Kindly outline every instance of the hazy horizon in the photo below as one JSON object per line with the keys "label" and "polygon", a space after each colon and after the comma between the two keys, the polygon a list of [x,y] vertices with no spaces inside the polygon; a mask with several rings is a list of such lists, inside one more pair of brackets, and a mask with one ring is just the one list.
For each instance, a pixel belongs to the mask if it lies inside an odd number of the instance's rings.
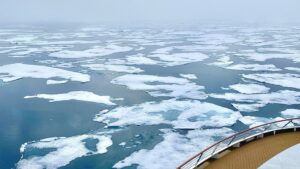
{"label": "hazy horizon", "polygon": [[257,0],[248,1],[228,0],[221,1],[213,0],[188,0],[184,1],[176,0],[153,0],[149,1],[143,0],[88,0],[84,1],[76,0],[26,0],[22,1],[16,0],[2,0],[0,8],[0,23],[51,23],[55,22],[60,23],[139,23],[147,22],[152,23],[230,23],[293,23],[300,23],[300,1],[294,0],[278,1],[280,0],[267,0],[263,1]]}

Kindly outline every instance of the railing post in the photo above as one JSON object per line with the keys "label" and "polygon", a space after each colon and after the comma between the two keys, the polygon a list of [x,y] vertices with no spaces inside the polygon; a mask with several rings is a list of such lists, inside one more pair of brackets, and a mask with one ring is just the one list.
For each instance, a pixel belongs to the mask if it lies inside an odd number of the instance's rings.
{"label": "railing post", "polygon": [[198,158],[196,162],[195,167],[197,167],[198,163],[199,162],[201,158],[203,153],[201,153]]}
{"label": "railing post", "polygon": [[213,155],[214,153],[220,144],[220,143],[216,145],[212,153]]}
{"label": "railing post", "polygon": [[236,136],[237,135],[233,136],[233,137],[229,143],[228,146],[232,143]]}

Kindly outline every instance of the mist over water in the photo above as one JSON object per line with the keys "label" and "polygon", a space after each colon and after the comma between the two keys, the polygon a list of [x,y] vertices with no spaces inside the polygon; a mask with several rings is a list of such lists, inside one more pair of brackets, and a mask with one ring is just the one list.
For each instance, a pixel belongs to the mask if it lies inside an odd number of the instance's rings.
{"label": "mist over water", "polygon": [[128,23],[133,24],[149,22],[154,23],[187,23],[191,24],[198,23],[233,23],[285,23],[299,23],[300,18],[300,14],[299,10],[300,2],[296,0],[267,0],[263,1],[259,0],[244,1],[234,0],[188,0],[184,1],[180,0],[95,0],[41,0],[1,0],[0,11],[0,22],[25,23],[35,22],[40,23],[75,23]]}

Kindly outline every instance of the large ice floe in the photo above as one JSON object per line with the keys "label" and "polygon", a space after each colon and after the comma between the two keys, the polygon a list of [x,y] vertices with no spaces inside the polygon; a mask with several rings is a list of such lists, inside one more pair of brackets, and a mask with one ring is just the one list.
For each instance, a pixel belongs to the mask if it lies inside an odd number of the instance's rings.
{"label": "large ice floe", "polygon": [[174,66],[181,65],[189,63],[198,62],[208,58],[208,56],[204,54],[200,53],[177,53],[173,54],[157,54],[149,55],[149,57],[156,58],[157,58],[161,61],[162,61],[164,65],[169,66]]}
{"label": "large ice floe", "polygon": [[[242,106],[238,104],[234,106],[241,110],[245,110],[247,109],[252,111],[256,111],[258,108],[262,107],[267,104],[283,104],[287,105],[300,104],[300,92],[288,90],[280,90],[280,91],[268,93],[248,94],[239,93],[235,93],[215,94],[210,94],[210,97],[221,99],[224,99],[232,101],[239,102],[243,103]],[[249,104],[248,106],[247,108],[247,104]]]}
{"label": "large ice floe", "polygon": [[294,54],[277,53],[242,53],[240,54],[235,54],[235,55],[246,58],[250,60],[258,61],[262,62],[271,59],[286,59],[291,60],[295,62],[300,62],[300,53],[296,54],[292,53]]}
{"label": "large ice floe", "polygon": [[95,71],[99,70],[102,71],[102,70],[118,72],[133,73],[139,73],[144,71],[142,69],[131,66],[121,65],[117,65],[101,64],[85,64],[87,65],[83,65],[81,66],[86,67],[92,70],[97,70]]}
{"label": "large ice floe", "polygon": [[[81,157],[93,155],[98,154],[103,154],[107,152],[107,148],[111,146],[112,144],[111,136],[103,134],[86,134],[82,135],[68,137],[54,137],[26,143],[23,144],[20,149],[22,156],[20,160],[16,165],[16,169],[45,169],[43,168],[52,169],[56,169],[65,166],[71,162],[71,161]],[[37,151],[45,151],[47,153],[42,155],[35,154],[31,154]]]}
{"label": "large ice floe", "polygon": [[132,50],[132,48],[131,47],[127,47],[119,46],[112,44],[105,46],[95,46],[89,49],[85,50],[78,51],[70,50],[63,50],[58,52],[54,52],[48,55],[50,56],[60,58],[80,58],[93,57],[109,55],[114,53],[125,52]]}
{"label": "large ice floe", "polygon": [[237,91],[241,93],[247,94],[262,93],[268,93],[269,89],[269,88],[262,85],[256,84],[233,84],[235,85],[230,85],[229,88],[230,88]]}
{"label": "large ice floe", "polygon": [[230,57],[225,55],[217,59],[215,62],[209,63],[209,65],[217,66],[226,69],[234,70],[249,71],[279,71],[282,70],[278,68],[274,65],[270,64],[258,64],[242,63],[234,64]]}
{"label": "large ice floe", "polygon": [[204,126],[214,127],[218,127],[229,126],[233,124],[241,117],[240,113],[231,110],[211,103],[202,102],[195,100],[180,100],[182,101],[172,99],[159,102],[146,102],[141,104],[128,107],[119,107],[107,112],[101,112],[97,114],[94,120],[96,121],[105,123],[109,126],[143,125],[169,124],[176,128],[200,128]]}
{"label": "large ice floe", "polygon": [[233,70],[237,70],[254,71],[280,71],[281,69],[275,67],[274,65],[270,64],[234,64],[233,65],[225,66],[224,68]]}
{"label": "large ice floe", "polygon": [[186,135],[182,135],[176,132],[169,130],[163,130],[164,134],[163,133],[164,140],[156,145],[153,149],[142,149],[138,151],[133,153],[129,156],[115,164],[113,168],[123,168],[128,166],[137,165],[137,169],[170,169],[178,167],[181,164],[187,159],[191,157],[201,150],[218,140],[219,140],[234,133],[231,129],[225,128],[218,129],[194,130],[188,132]]}
{"label": "large ice floe", "polygon": [[276,73],[261,73],[259,74],[244,74],[243,77],[249,79],[255,80],[261,82],[277,85],[285,87],[300,89],[300,75],[296,74],[292,74],[288,73],[284,74]]}
{"label": "large ice floe", "polygon": [[25,99],[36,98],[46,99],[52,102],[62,101],[73,100],[81,101],[90,102],[100,103],[108,105],[114,105],[116,104],[112,102],[112,98],[109,96],[100,96],[91,92],[83,91],[71,91],[71,92],[59,94],[39,94],[32,96],[26,96],[24,97]]}
{"label": "large ice floe", "polygon": [[124,85],[128,87],[129,89],[134,90],[142,90],[146,91],[152,96],[157,97],[162,96],[166,97],[187,98],[200,99],[204,99],[208,96],[202,91],[205,88],[202,86],[200,86],[186,79],[168,76],[141,75],[128,74],[126,75],[120,76],[116,78],[111,81],[113,84]]}
{"label": "large ice floe", "polygon": [[75,81],[83,82],[87,82],[90,80],[90,76],[85,74],[74,72],[56,68],[44,66],[37,65],[33,65],[18,63],[13,63],[15,64],[11,64],[0,66],[0,79],[4,81],[5,82],[13,81],[18,79],[30,77],[31,78],[42,78],[46,79],[51,78],[60,78]]}
{"label": "large ice floe", "polygon": [[285,110],[281,112],[280,112],[283,117],[290,118],[299,118],[300,116],[300,110],[298,109],[287,109]]}

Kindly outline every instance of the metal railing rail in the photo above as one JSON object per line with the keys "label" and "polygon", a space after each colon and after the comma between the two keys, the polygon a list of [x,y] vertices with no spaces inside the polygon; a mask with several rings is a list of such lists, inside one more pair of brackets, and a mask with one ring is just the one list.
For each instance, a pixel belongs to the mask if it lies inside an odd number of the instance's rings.
{"label": "metal railing rail", "polygon": [[212,145],[200,152],[195,155],[178,167],[176,168],[179,169],[192,169],[196,167],[200,164],[204,162],[215,155],[241,142],[246,140],[250,140],[254,138],[269,132],[274,132],[274,135],[278,130],[289,129],[293,129],[300,128],[300,118],[293,118],[291,119],[286,119],[267,123],[253,127],[235,134],[228,137]]}

